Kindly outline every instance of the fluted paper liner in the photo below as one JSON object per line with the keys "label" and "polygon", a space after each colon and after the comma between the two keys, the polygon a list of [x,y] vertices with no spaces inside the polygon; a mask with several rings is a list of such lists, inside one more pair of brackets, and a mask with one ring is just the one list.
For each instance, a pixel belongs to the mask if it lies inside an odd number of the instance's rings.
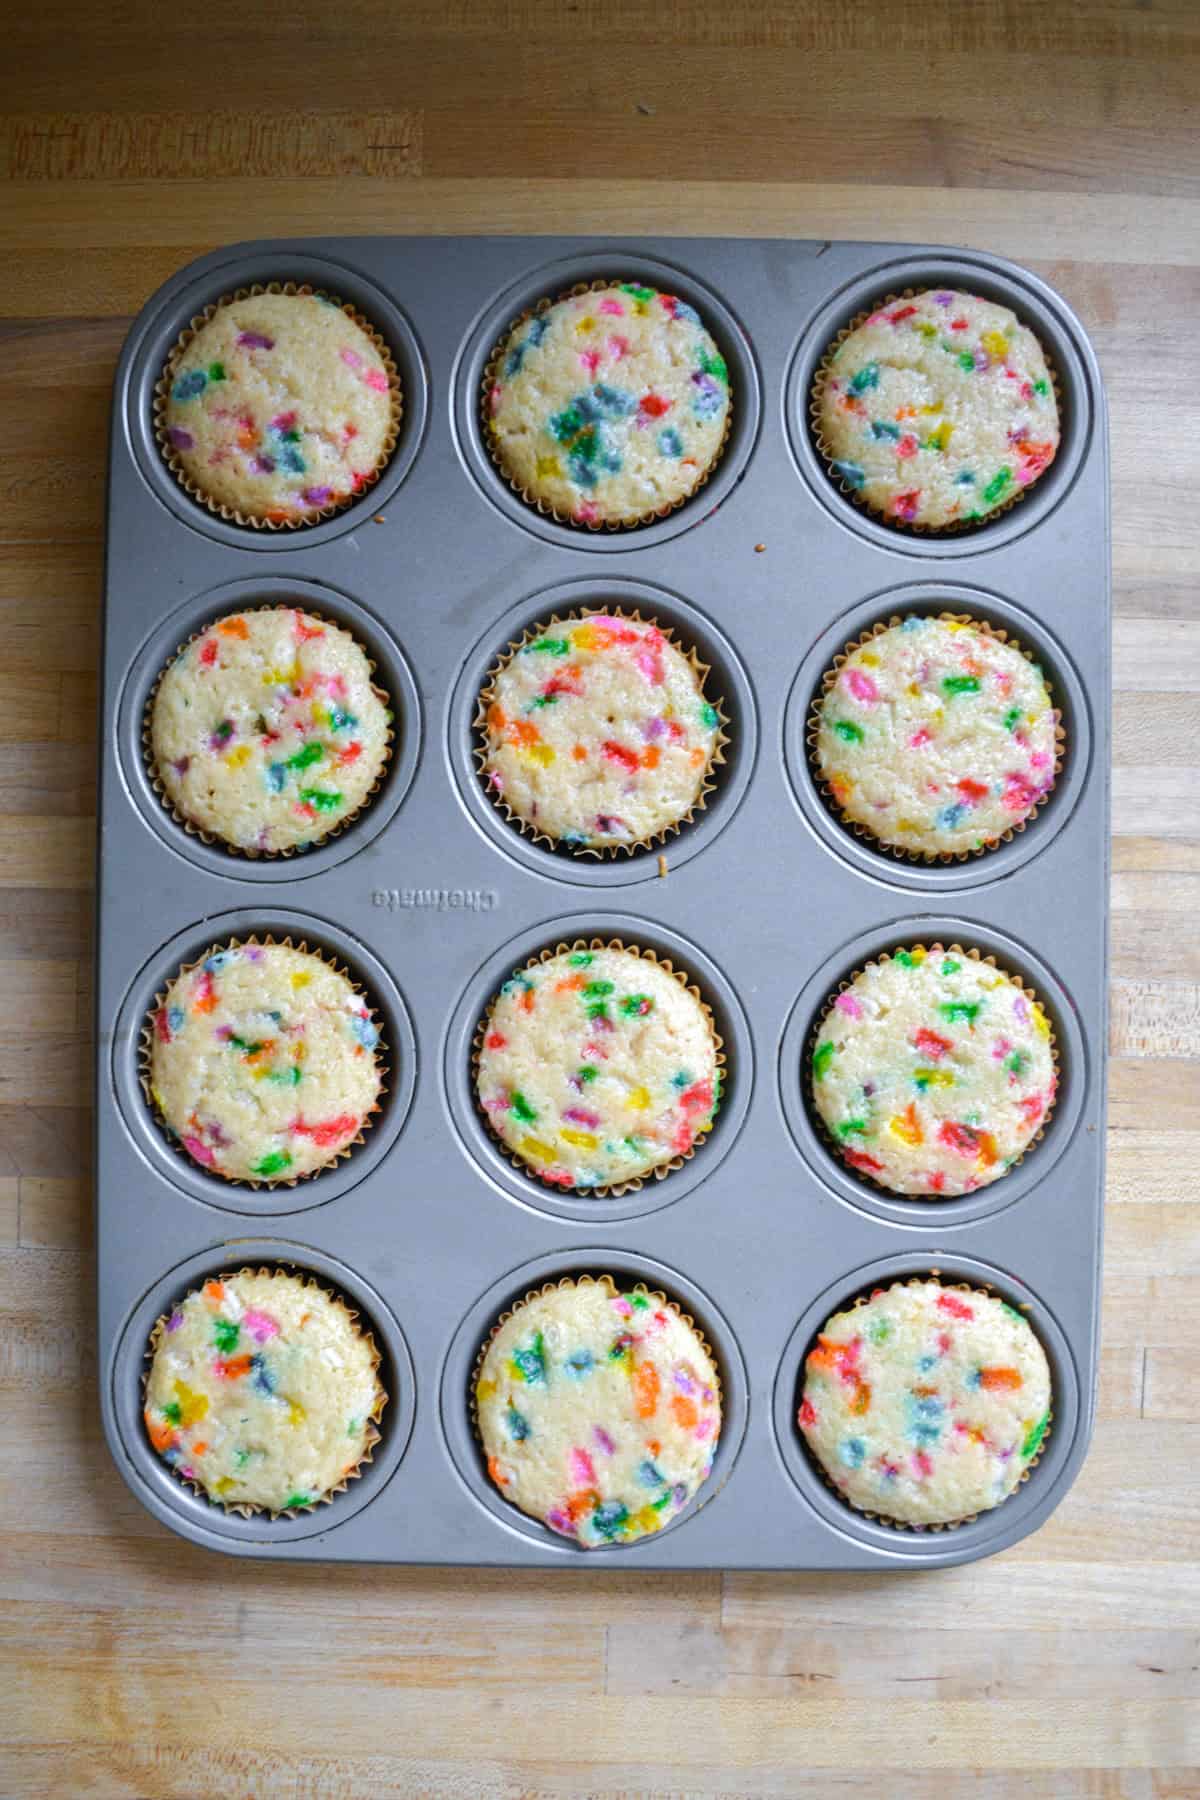
{"label": "fluted paper liner", "polygon": [[841,1168],[860,1181],[894,1199],[941,1206],[970,1196],[1003,1181],[1025,1158],[1043,1138],[1058,1101],[1060,1062],[1052,1018],[1032,988],[1008,965],[999,962],[994,954],[986,954],[956,942],[946,947],[939,940],[927,945],[919,941],[898,946],[908,951],[923,950],[926,955],[947,954],[964,956],[997,970],[1032,1003],[1038,1005],[1050,1029],[1049,1046],[1054,1072],[1054,1096],[1039,1126],[1022,1151],[1001,1175],[966,1194],[956,1195],[933,1192],[922,1194],[903,1193],[876,1179],[870,1172],[854,1169],[845,1161],[840,1148],[827,1128],[816,1103],[812,1074],[812,1056],[820,1030],[839,998],[867,968],[891,962],[894,952],[882,952],[844,977],[826,999],[805,1039],[801,1079],[812,1102],[810,1114],[819,1138]]}
{"label": "fluted paper liner", "polygon": [[[192,317],[176,338],[153,392],[153,426],[156,443],[168,468],[188,495],[220,519],[251,529],[265,531],[298,531],[334,517],[364,496],[379,481],[396,448],[403,414],[403,394],[393,352],[379,331],[356,307],[322,288],[303,283],[276,281],[264,284],[254,284],[223,294]],[[393,418],[379,459],[361,488],[339,501],[298,517],[270,518],[243,513],[209,496],[189,475],[168,437],[165,419],[166,406],[178,362],[195,336],[224,306],[263,294],[315,297],[329,302],[343,312],[368,336],[382,359],[388,379]]]}
{"label": "fluted paper liner", "polygon": [[[275,1510],[259,1504],[244,1502],[228,1503],[208,1490],[197,1478],[184,1476],[172,1467],[171,1472],[180,1485],[226,1512],[245,1518],[266,1514],[272,1521],[282,1518],[292,1518],[314,1511],[318,1505],[330,1505],[337,1494],[346,1492],[350,1481],[359,1479],[365,1467],[372,1462],[375,1448],[383,1437],[378,1425],[390,1397],[379,1378],[382,1356],[369,1327],[356,1332],[369,1345],[376,1382],[377,1398],[366,1421],[365,1445],[358,1462],[344,1474],[339,1482],[306,1505]],[[323,1294],[339,1308],[353,1327],[361,1315],[337,1291],[325,1286],[311,1275],[303,1276],[286,1265],[223,1271],[205,1279],[225,1282],[243,1276],[286,1274],[303,1280],[303,1285]],[[141,1384],[144,1401],[154,1360],[161,1345],[171,1312],[159,1316],[152,1329],[144,1352]],[[183,1298],[187,1299],[200,1288],[191,1288]]]}
{"label": "fluted paper liner", "polygon": [[304,616],[346,633],[367,658],[372,691],[396,720],[396,703],[392,696],[373,682],[377,666],[355,634],[335,619],[305,606],[290,607],[281,604],[249,606],[216,617],[182,641],[162,666],[147,697],[142,717],[141,742],[143,762],[153,791],[166,812],[188,834],[208,846],[217,845],[230,855],[266,861],[306,854],[337,838],[369,808],[379,793],[390,766],[396,736],[391,725],[387,731],[383,761],[373,783],[357,807],[308,844],[287,846],[274,850],[241,846],[198,825],[179,810],[163,784],[153,746],[153,716],[161,683],[180,656],[224,618],[265,611],[302,612]]}
{"label": "fluted paper liner", "polygon": [[[579,1188],[548,1181],[507,1145],[493,1129],[489,1115],[479,1102],[478,1083],[481,1052],[500,989],[490,999],[473,1036],[471,1057],[473,1094],[476,1107],[487,1127],[489,1136],[517,1171],[555,1192],[575,1194],[582,1198],[615,1198],[640,1191],[647,1179],[660,1180],[690,1160],[709,1133],[699,1135],[686,1152],[676,1154],[638,1175],[619,1182]],[[709,1027],[714,1048],[716,1075],[720,1085],[720,1100],[714,1112],[714,1121],[724,1101],[726,1091],[724,1042],[716,1028],[714,1017],[699,987],[667,958],[618,938],[594,937],[546,946],[512,973],[534,968],[563,953],[608,949],[628,951],[653,963],[674,977],[701,1007]]]}
{"label": "fluted paper liner", "polygon": [[[718,786],[714,771],[725,765],[724,750],[730,739],[725,727],[730,723],[722,701],[704,694],[704,682],[712,668],[701,661],[694,647],[679,640],[669,626],[663,626],[657,618],[645,618],[640,611],[617,607],[587,606],[565,614],[556,614],[527,628],[519,639],[510,641],[489,668],[479,695],[472,726],[477,738],[472,751],[487,798],[516,829],[536,843],[567,849],[577,856],[612,857],[630,855],[664,844],[706,809],[707,796]],[[567,845],[509,807],[502,792],[494,791],[487,780],[489,751],[486,734],[487,712],[495,696],[495,681],[516,655],[530,642],[597,616],[617,618],[633,624],[654,626],[675,650],[687,660],[697,680],[702,698],[716,710],[719,722],[698,795],[685,812],[657,832],[628,842],[598,845]]]}
{"label": "fluted paper liner", "polygon": [[[875,849],[901,861],[922,866],[944,866],[960,864],[985,855],[1011,841],[1033,822],[1053,791],[1062,772],[1067,737],[1060,714],[1055,708],[1055,760],[1051,785],[1040,801],[1022,818],[998,836],[972,848],[934,853],[912,850],[884,840],[846,812],[819,766],[818,742],[824,704],[848,658],[876,637],[903,624],[906,615],[895,614],[879,621],[844,646],[822,676],[821,685],[810,706],[806,726],[806,751],[813,778],[826,808],[844,828]],[[1020,653],[1040,670],[1048,695],[1053,699],[1054,689],[1031,652],[1007,631],[971,614],[942,611],[936,614],[919,615],[950,623],[970,625]]]}
{"label": "fluted paper liner", "polygon": [[[165,988],[158,991],[140,1029],[138,1047],[138,1079],[147,1105],[167,1143],[189,1168],[204,1168],[189,1154],[164,1116],[153,1093],[152,1062],[155,1017],[166,1001],[167,986],[201,966],[211,956],[227,949],[249,946],[264,948],[276,946],[312,955],[349,982],[353,989],[368,1005],[372,1019],[379,1023],[371,995],[344,965],[322,951],[311,949],[305,940],[252,934],[209,945],[199,957],[174,969]],[[234,1188],[263,1189],[291,1188],[316,1177],[352,1155],[355,1149],[363,1145],[388,1089],[387,1044],[381,1032],[373,1053],[381,1084],[374,1102],[365,1115],[357,1135],[314,1169],[278,1180],[245,1178],[226,1175],[219,1170],[205,1170]]]}
{"label": "fluted paper liner", "polygon": [[[824,1484],[840,1503],[867,1520],[898,1530],[920,1534],[953,1531],[963,1525],[975,1523],[981,1515],[979,1511],[953,1520],[936,1522],[916,1522],[897,1519],[889,1515],[859,1506],[837,1487],[800,1429],[794,1413],[793,1424],[807,1459]],[[1004,1299],[990,1284],[983,1282],[941,1282],[939,1269],[931,1268],[926,1275],[915,1275],[859,1292],[831,1313],[822,1326],[823,1331],[833,1318],[866,1305],[873,1296],[905,1286],[921,1286],[932,1280],[945,1290]],[[1041,1459],[1052,1431],[1054,1394],[1051,1380],[1051,1397],[1044,1430],[1037,1450],[1024,1469],[1015,1488],[997,1506],[1013,1498]],[[798,1382],[797,1399],[803,1393],[808,1352],[806,1348]],[[1024,1303],[1014,1311],[1027,1311],[1029,1303]],[[998,1507],[982,1509],[991,1513]]]}
{"label": "fluted paper liner", "polygon": [[[808,396],[810,434],[827,474],[840,493],[860,510],[897,531],[934,538],[959,536],[987,526],[1020,503],[1045,475],[1061,451],[1062,396],[1058,373],[1040,336],[1034,331],[1054,391],[1060,424],[1060,441],[1051,462],[1034,481],[1019,489],[978,519],[955,521],[939,526],[907,521],[873,505],[839,475],[834,466],[837,458],[821,434],[820,405],[824,383],[830,373],[832,359],[843,343],[873,315],[902,300],[909,300],[928,289],[908,287],[898,294],[889,293],[855,315],[832,339],[822,354],[815,368]],[[1015,307],[1009,307],[1021,324],[1026,323]]]}
{"label": "fluted paper liner", "polygon": [[[585,1273],[578,1275],[567,1275],[528,1291],[517,1301],[498,1315],[478,1351],[469,1377],[468,1410],[472,1433],[480,1450],[488,1457],[478,1419],[477,1386],[488,1350],[503,1325],[530,1303],[542,1297],[577,1287],[600,1286],[612,1297],[620,1293],[640,1293],[650,1301],[672,1312],[691,1329],[710,1360],[714,1370],[720,1421],[712,1449],[715,1455],[724,1421],[724,1401],[720,1359],[691,1315],[660,1289],[649,1289],[644,1282],[623,1283],[609,1273],[598,1274]],[[498,1483],[492,1482],[503,1499],[507,1497]],[[694,1500],[703,1485],[703,1480],[690,1497]]]}
{"label": "fluted paper liner", "polygon": [[[702,470],[688,492],[657,508],[617,520],[585,521],[564,513],[525,488],[510,473],[497,450],[491,424],[490,399],[494,385],[500,378],[500,365],[513,332],[527,320],[579,295],[619,285],[630,277],[615,275],[577,283],[553,296],[545,296],[512,319],[490,351],[482,376],[479,404],[481,436],[490,459],[505,483],[532,509],[562,525],[578,530],[619,532],[633,530],[662,520],[694,498],[709,480],[726,453],[734,408],[733,382],[727,381],[728,402],[721,441],[707,467]],[[707,324],[702,320],[704,330],[712,334]]]}

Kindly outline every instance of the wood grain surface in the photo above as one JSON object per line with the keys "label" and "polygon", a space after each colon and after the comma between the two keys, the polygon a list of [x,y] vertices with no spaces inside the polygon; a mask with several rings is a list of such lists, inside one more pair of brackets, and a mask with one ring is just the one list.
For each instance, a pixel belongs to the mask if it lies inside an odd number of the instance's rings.
{"label": "wood grain surface", "polygon": [[[0,1368],[0,1796],[263,1796],[270,1800],[343,1800],[347,1796],[887,1796],[889,1800],[1182,1800],[1200,1795],[1200,1238],[1200,441],[1195,400],[1200,382],[1200,10],[1193,0],[925,0],[925,4],[785,5],[776,0],[518,0],[162,7],[70,0],[9,13],[0,50]],[[932,240],[996,250],[1028,264],[1068,296],[1095,341],[1110,392],[1114,479],[1115,729],[1110,1170],[1099,1429],[1080,1482],[1046,1527],[1004,1556],[949,1572],[897,1577],[436,1572],[243,1565],[195,1550],[150,1519],[122,1485],[102,1443],[93,1384],[89,1062],[95,710],[108,388],[127,321],[159,281],[206,248],[255,235],[486,230],[762,234]]]}

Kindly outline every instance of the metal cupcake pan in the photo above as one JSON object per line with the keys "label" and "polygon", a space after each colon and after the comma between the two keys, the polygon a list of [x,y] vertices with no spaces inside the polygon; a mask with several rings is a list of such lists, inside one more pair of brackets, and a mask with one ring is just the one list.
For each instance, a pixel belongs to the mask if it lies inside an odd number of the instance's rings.
{"label": "metal cupcake pan", "polygon": [[[417,1563],[666,1568],[897,1568],[962,1563],[1015,1542],[1040,1525],[1066,1493],[1084,1457],[1095,1405],[1106,1037],[1110,601],[1107,432],[1101,378],[1083,330],[1060,298],[1033,276],[992,256],[928,248],[784,240],[380,239],[267,242],[214,253],[168,281],[133,326],[117,374],[113,412],[103,686],[97,1016],[98,1354],[105,1432],[120,1470],[146,1507],[185,1537],[240,1555]],[[467,1376],[495,1315],[541,1282],[590,1269],[664,1290],[695,1317],[720,1363],[726,1417],[711,1479],[670,1527],[632,1544],[585,1552],[509,1507],[489,1484],[470,1428]],[[800,1073],[804,1044],[829,990],[871,954],[914,940],[973,943],[1015,969],[1049,1006],[1060,1051],[1061,1094],[1045,1134],[1010,1175],[972,1196],[935,1203],[888,1197],[834,1161],[812,1122]],[[1027,1306],[1055,1375],[1054,1429],[1027,1482],[999,1508],[949,1532],[901,1532],[845,1508],[820,1480],[793,1425],[803,1353],[825,1317],[867,1284],[934,1269]],[[683,1166],[619,1198],[585,1200],[525,1178],[498,1152],[471,1101],[470,1038],[498,980],[546,944],[602,934],[665,954],[701,986],[727,1046],[729,1088],[712,1133]],[[806,714],[825,667],[848,640],[894,612],[951,609],[992,619],[1043,660],[1068,727],[1067,757],[1056,791],[1027,829],[987,855],[944,867],[910,866],[874,851],[829,813],[805,759]],[[479,440],[477,402],[482,366],[506,323],[542,295],[605,275],[643,279],[695,303],[727,356],[736,412],[723,459],[702,491],[665,520],[633,532],[583,532],[538,515],[505,486]],[[475,694],[497,652],[540,616],[606,603],[659,615],[699,651],[731,722],[727,759],[707,804],[668,844],[621,859],[579,859],[522,836],[485,799],[471,750]],[[144,703],[164,662],[190,633],[225,610],[290,598],[347,626],[366,644],[397,709],[396,745],[385,783],[368,808],[328,845],[277,860],[236,858],[184,831],[156,798],[141,755]],[[876,296],[914,285],[962,285],[1013,305],[1047,345],[1058,375],[1065,430],[1058,460],[1022,502],[970,534],[941,540],[892,532],[854,507],[829,480],[807,435],[807,382],[829,338]],[[306,940],[342,961],[369,990],[384,1020],[390,1079],[382,1113],[352,1157],[290,1188],[240,1188],[191,1165],[162,1138],[137,1083],[137,1031],[161,981],[210,942],[251,931]],[[310,1270],[361,1309],[381,1345],[390,1397],[373,1463],[330,1504],[295,1519],[238,1518],[186,1491],[151,1449],[139,1421],[145,1341],[156,1317],[208,1273],[272,1260]],[[216,519],[178,486],[152,440],[152,387],[179,328],[207,302],[253,282],[308,280],[355,303],[391,343],[405,386],[404,426],[393,462],[369,494],[333,519],[288,535],[256,533]]]}

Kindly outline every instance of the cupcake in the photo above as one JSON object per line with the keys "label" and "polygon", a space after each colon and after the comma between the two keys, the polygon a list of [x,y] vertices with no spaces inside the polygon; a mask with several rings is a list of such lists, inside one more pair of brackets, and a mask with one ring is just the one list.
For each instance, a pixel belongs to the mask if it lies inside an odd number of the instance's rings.
{"label": "cupcake", "polygon": [[155,780],[179,819],[247,855],[270,854],[304,848],[337,831],[365,805],[390,755],[392,715],[385,696],[372,682],[372,663],[349,632],[297,609],[274,606],[222,617],[185,645],[161,677],[153,697],[149,726],[149,749]]}
{"label": "cupcake", "polygon": [[721,1090],[720,1047],[707,1007],[685,978],[643,951],[614,944],[561,949],[518,970],[497,995],[481,1028],[476,1055],[476,1097],[491,1130],[516,1162],[550,1185],[583,1191],[621,1188],[652,1172],[661,1174],[689,1155],[713,1122]]}
{"label": "cupcake", "polygon": [[831,348],[817,373],[813,411],[819,447],[839,481],[865,505],[894,524],[940,530],[974,524],[1012,502],[1040,477],[1056,455],[1061,434],[1053,378],[1038,339],[1008,308],[975,295],[949,290],[933,290],[888,302],[858,322]]}
{"label": "cupcake", "polygon": [[379,1353],[344,1302],[300,1275],[245,1269],[205,1282],[156,1324],[150,1343],[152,1360],[145,1387],[144,1422],[154,1450],[183,1478],[226,1507],[277,1514],[315,1505],[346,1485],[380,1439],[376,1423],[387,1400],[379,1379]]}
{"label": "cupcake", "polygon": [[1017,1488],[1040,1449],[1051,1421],[1051,1377],[1044,1349],[1023,1315],[988,1293],[922,1280],[875,1290],[868,1299],[828,1319],[807,1357],[798,1424],[806,1443],[831,1485],[851,1506],[912,1527],[961,1523],[999,1504]]}
{"label": "cupcake", "polygon": [[916,945],[866,965],[832,1001],[818,1029],[811,1059],[812,1094],[819,1118],[839,1156],[850,1167],[893,1193],[948,1197],[970,1193],[1001,1178],[1022,1155],[1052,1110],[1057,1080],[1051,1027],[1040,1004],[1013,976],[973,952]]}
{"label": "cupcake", "polygon": [[475,1386],[477,1425],[491,1478],[508,1502],[586,1548],[628,1543],[660,1528],[680,1512],[709,1474],[721,1423],[720,1382],[709,1351],[694,1327],[665,1297],[640,1288],[619,1292],[611,1277],[564,1282],[526,1299],[499,1323],[482,1355]]}
{"label": "cupcake", "polygon": [[158,432],[171,465],[189,490],[216,510],[250,523],[307,523],[341,506],[377,478],[394,445],[400,410],[399,386],[384,345],[348,309],[311,292],[259,292],[223,300],[173,354],[159,388]]}
{"label": "cupcake", "polygon": [[695,308],[676,297],[631,281],[587,290],[542,307],[518,321],[489,364],[485,387],[485,430],[491,453],[510,483],[527,499],[562,519],[585,525],[635,525],[661,515],[678,505],[702,483],[722,452],[730,405],[728,369]]}
{"label": "cupcake", "polygon": [[159,997],[148,1024],[147,1090],[170,1137],[197,1163],[229,1180],[271,1183],[292,1182],[347,1154],[376,1110],[383,1083],[378,1030],[369,1005],[348,978],[319,957],[283,942],[228,944],[181,971]]}
{"label": "cupcake", "polygon": [[722,741],[720,712],[704,693],[705,668],[674,645],[655,622],[600,612],[557,619],[536,628],[500,661],[481,694],[477,724],[482,742],[480,757],[486,788],[516,823],[537,835],[576,850],[628,850],[675,831],[701,801]]}
{"label": "cupcake", "polygon": [[847,650],[828,674],[814,710],[813,748],[816,771],[846,821],[891,850],[928,860],[988,849],[1030,819],[1054,783],[1058,761],[1059,720],[1042,670],[1020,650],[975,621],[913,615],[885,626]]}

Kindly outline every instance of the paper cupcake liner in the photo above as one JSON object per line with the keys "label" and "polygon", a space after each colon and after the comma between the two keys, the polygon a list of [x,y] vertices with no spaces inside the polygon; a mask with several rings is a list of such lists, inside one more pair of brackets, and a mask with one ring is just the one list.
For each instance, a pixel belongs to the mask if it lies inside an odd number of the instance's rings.
{"label": "paper cupcake liner", "polygon": [[[153,1092],[152,1065],[155,1017],[166,1001],[167,988],[176,980],[202,966],[209,957],[223,950],[245,946],[290,948],[314,956],[349,982],[356,994],[369,1004],[371,1018],[378,1023],[377,1012],[368,992],[341,963],[319,950],[311,950],[305,940],[294,941],[291,936],[277,938],[269,934],[250,934],[211,944],[193,961],[181,964],[173,971],[167,986],[158,991],[140,1029],[138,1044],[138,1079],[147,1105],[166,1142],[189,1168],[203,1168],[188,1152],[164,1116]],[[324,1173],[362,1146],[388,1091],[387,1043],[381,1033],[375,1048],[375,1061],[381,1083],[373,1105],[368,1109],[358,1133],[324,1162],[311,1170],[279,1180],[264,1180],[224,1175],[220,1170],[209,1171],[231,1187],[252,1190],[290,1188]]]}
{"label": "paper cupcake liner", "polygon": [[[704,682],[712,668],[701,661],[694,647],[683,643],[655,618],[645,618],[639,610],[616,607],[585,606],[566,614],[557,614],[528,628],[519,639],[510,641],[489,668],[479,695],[472,727],[476,737],[473,754],[486,797],[516,829],[536,843],[570,851],[574,856],[615,857],[634,854],[666,843],[706,809],[707,797],[718,785],[713,772],[725,764],[724,751],[730,740],[725,727],[730,723],[722,701],[703,694]],[[574,846],[550,835],[509,807],[502,795],[491,790],[486,777],[489,752],[486,736],[487,711],[495,696],[495,680],[514,657],[531,641],[592,616],[612,617],[640,625],[654,625],[677,652],[686,658],[696,677],[703,697],[718,713],[717,731],[698,795],[685,812],[653,834],[618,844]]]}
{"label": "paper cupcake liner", "polygon": [[[476,1106],[493,1140],[516,1170],[555,1192],[575,1194],[582,1198],[615,1198],[639,1192],[649,1179],[660,1180],[692,1159],[709,1134],[699,1136],[686,1152],[676,1154],[636,1176],[618,1182],[581,1188],[548,1181],[506,1144],[492,1126],[490,1116],[478,1101],[478,1081],[481,1053],[499,992],[492,997],[474,1032],[471,1056],[472,1082]],[[717,1029],[713,1015],[699,987],[665,957],[621,939],[596,936],[544,947],[538,954],[521,965],[521,970],[534,968],[563,953],[605,949],[624,950],[646,959],[674,977],[701,1007],[710,1029],[723,1105],[726,1088],[724,1042]]]}
{"label": "paper cupcake liner", "polygon": [[[528,1304],[547,1295],[577,1287],[601,1286],[611,1295],[623,1292],[644,1294],[649,1301],[672,1312],[693,1331],[714,1367],[717,1396],[721,1411],[721,1426],[724,1426],[724,1400],[721,1364],[719,1358],[692,1316],[660,1289],[649,1289],[644,1282],[624,1283],[606,1272],[599,1274],[586,1273],[576,1276],[565,1276],[528,1291],[517,1301],[497,1316],[476,1355],[469,1378],[468,1410],[472,1433],[482,1453],[487,1456],[479,1423],[476,1388],[488,1350],[502,1327]],[[720,1427],[713,1445],[714,1454],[720,1439]],[[503,1489],[496,1483],[497,1490],[503,1497]]]}
{"label": "paper cupcake liner", "polygon": [[[875,849],[899,861],[920,866],[950,866],[981,857],[1010,842],[1033,822],[1054,790],[1062,772],[1066,745],[1066,735],[1059,712],[1055,717],[1055,760],[1051,785],[1042,799],[1021,819],[997,837],[973,848],[935,853],[911,850],[885,841],[845,811],[819,767],[818,744],[823,704],[848,658],[874,638],[903,623],[904,615],[896,614],[879,621],[845,645],[822,676],[821,685],[810,706],[806,724],[806,751],[812,776],[827,809],[845,829]],[[1018,640],[1003,629],[971,614],[944,611],[927,616],[946,622],[970,625],[1021,653],[1032,664],[1036,659]],[[1053,687],[1042,671],[1047,693],[1053,698]]]}
{"label": "paper cupcake liner", "polygon": [[[985,1512],[993,1512],[1013,1498],[1041,1459],[1053,1428],[1053,1383],[1046,1425],[1037,1450],[1024,1469],[1015,1488],[995,1506],[951,1520],[927,1523],[901,1520],[884,1513],[861,1507],[838,1488],[807,1441],[793,1417],[793,1424],[807,1460],[828,1490],[845,1506],[863,1518],[890,1528],[920,1535],[953,1531],[963,1525],[974,1523]],[[858,1292],[828,1318],[865,1306],[874,1295],[906,1286],[920,1286],[931,1280],[947,1291],[981,1294],[996,1299],[1004,1300],[989,1283],[981,1282],[941,1282],[939,1269],[932,1268],[924,1275],[916,1275]],[[798,1395],[803,1392],[806,1351],[797,1388]],[[1024,1311],[1024,1306],[1012,1310]]]}
{"label": "paper cupcake liner", "polygon": [[[242,287],[222,295],[189,320],[173,344],[153,392],[153,425],[155,440],[166,465],[188,495],[221,520],[258,531],[299,531],[334,517],[361,498],[376,484],[394,453],[403,416],[403,393],[394,355],[379,331],[356,307],[324,289],[306,283],[273,282]],[[380,457],[359,491],[302,517],[268,518],[245,514],[209,496],[189,475],[168,437],[164,415],[177,364],[196,334],[226,305],[264,294],[315,297],[333,303],[369,337],[381,358],[388,378],[393,417]]]}
{"label": "paper cupcake liner", "polygon": [[[810,435],[830,479],[841,494],[859,510],[897,531],[932,538],[946,538],[964,535],[990,524],[1022,501],[1047,471],[991,509],[980,519],[958,521],[939,526],[906,521],[873,505],[839,476],[834,466],[837,458],[822,436],[820,414],[822,390],[834,356],[846,339],[875,313],[925,290],[909,287],[898,293],[889,293],[858,313],[838,332],[825,349],[815,368],[809,392],[808,406]],[[1059,376],[1044,343],[1035,333],[1054,392],[1060,419],[1062,411],[1062,397]],[[1061,450],[1061,440],[1055,454]]]}
{"label": "paper cupcake liner", "polygon": [[[265,1514],[272,1520],[297,1517],[316,1510],[317,1506],[331,1504],[336,1495],[346,1492],[350,1481],[360,1479],[364,1468],[371,1464],[375,1448],[383,1439],[378,1425],[390,1398],[379,1377],[382,1358],[371,1329],[363,1328],[356,1333],[369,1346],[377,1389],[377,1398],[366,1422],[366,1440],[362,1454],[354,1467],[346,1471],[339,1482],[306,1505],[275,1510],[261,1504],[245,1502],[228,1503],[210,1493],[202,1482],[171,1469],[172,1476],[182,1486],[223,1511],[246,1519]],[[154,1359],[161,1344],[170,1316],[169,1312],[159,1316],[151,1330],[143,1356],[143,1367],[140,1379],[144,1402]],[[303,1278],[303,1285],[322,1294],[340,1308],[353,1327],[360,1315],[337,1290],[326,1287],[310,1275]],[[298,1273],[285,1265],[222,1271],[206,1279],[224,1281],[246,1276]],[[186,1298],[198,1289],[189,1289]]]}
{"label": "paper cupcake liner", "polygon": [[[943,1205],[970,1196],[937,1193],[911,1194],[901,1192],[876,1179],[870,1172],[854,1169],[846,1162],[836,1141],[828,1129],[816,1104],[811,1072],[812,1055],[822,1026],[839,998],[867,968],[889,963],[893,953],[883,952],[849,973],[828,996],[805,1040],[802,1077],[811,1101],[810,1115],[820,1140],[841,1167],[863,1183],[893,1199]],[[1004,975],[1031,1003],[1042,1006],[1037,994],[1010,966],[998,962],[995,956],[955,942],[947,946],[938,941],[927,945],[919,941],[900,946],[907,950],[922,949],[927,954],[956,954],[993,968]],[[969,1191],[974,1194],[996,1185],[1015,1169],[1043,1138],[1057,1104],[1060,1081],[1060,1060],[1051,1015],[1040,1007],[1050,1029],[1049,1046],[1054,1073],[1054,1096],[1036,1131],[1020,1153],[1000,1176]]]}
{"label": "paper cupcake liner", "polygon": [[525,321],[569,299],[620,284],[625,277],[615,275],[578,283],[552,296],[544,296],[534,305],[526,308],[511,320],[490,352],[483,371],[479,400],[479,419],[482,440],[493,465],[510,489],[542,516],[579,531],[631,531],[667,518],[699,493],[720,464],[726,451],[733,417],[733,386],[727,383],[729,398],[721,441],[709,463],[686,494],[657,508],[617,520],[582,521],[562,512],[524,487],[509,472],[498,453],[491,428],[490,399],[493,388],[500,377],[500,364],[513,331]]}
{"label": "paper cupcake liner", "polygon": [[[240,846],[196,824],[179,810],[162,783],[153,746],[153,715],[161,683],[180,655],[218,622],[214,619],[179,643],[155,678],[143,710],[141,734],[142,757],[153,792],[166,812],[186,833],[209,847],[216,845],[233,856],[265,861],[308,854],[339,836],[367,810],[376,798],[389,771],[396,733],[389,725],[386,735],[384,757],[375,779],[358,806],[310,843],[271,850]],[[372,679],[378,667],[358,638],[337,620],[307,606],[264,605],[243,607],[221,617],[268,611],[302,611],[306,617],[347,633],[366,657]],[[395,718],[394,698],[371,680],[372,691]]]}

